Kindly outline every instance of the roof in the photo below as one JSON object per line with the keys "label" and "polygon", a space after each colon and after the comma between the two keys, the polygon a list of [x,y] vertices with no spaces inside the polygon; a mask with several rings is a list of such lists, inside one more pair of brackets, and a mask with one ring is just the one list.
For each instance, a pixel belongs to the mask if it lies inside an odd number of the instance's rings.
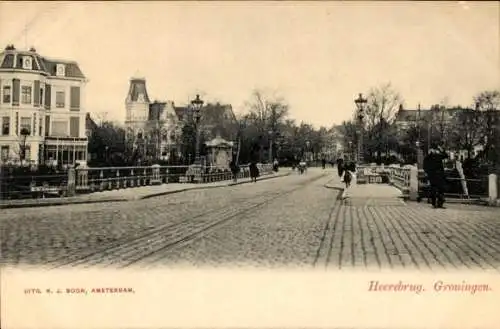
{"label": "roof", "polygon": [[[68,60],[50,59],[39,54],[33,48],[29,51],[18,50],[12,47],[7,47],[6,50],[0,53],[0,69],[11,69],[26,71],[31,71],[39,73],[43,73],[47,75],[56,77],[56,70],[57,64],[65,64],[65,73],[64,77],[71,78],[86,79],[77,62]],[[23,69],[22,60],[25,57],[30,57],[32,60],[32,70]]]}
{"label": "roof", "polygon": [[138,101],[139,96],[142,95],[144,99],[144,102],[151,103],[147,92],[146,84],[146,80],[143,78],[131,78],[130,81],[130,85],[128,94],[127,99],[134,102]]}
{"label": "roof", "polygon": [[87,113],[85,119],[85,125],[86,129],[90,129],[92,130],[97,128],[98,126],[92,118],[91,119],[90,113]]}
{"label": "roof", "polygon": [[174,110],[176,114],[180,121],[184,120],[185,117],[187,113],[188,109],[188,107],[187,106],[181,107],[174,106]]}
{"label": "roof", "polygon": [[[419,109],[401,109],[396,113],[395,122],[406,122],[417,121],[419,117]],[[442,113],[439,108],[433,107],[430,109],[420,109],[420,120],[435,120],[437,113]],[[456,107],[446,108],[443,110],[447,117],[451,117],[465,110],[464,108]]]}
{"label": "roof", "polygon": [[233,146],[233,142],[229,141],[226,140],[221,137],[219,133],[215,138],[205,143],[208,147],[224,146],[231,147]]}

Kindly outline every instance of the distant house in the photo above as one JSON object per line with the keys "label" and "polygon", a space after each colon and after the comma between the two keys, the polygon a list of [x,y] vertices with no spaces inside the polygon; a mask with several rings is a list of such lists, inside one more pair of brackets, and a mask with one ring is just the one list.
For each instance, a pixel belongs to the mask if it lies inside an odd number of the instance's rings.
{"label": "distant house", "polygon": [[399,131],[404,131],[412,127],[416,127],[418,125],[426,125],[448,124],[459,113],[465,110],[460,108],[448,108],[436,106],[431,107],[431,109],[404,109],[401,104],[395,118],[395,123]]}

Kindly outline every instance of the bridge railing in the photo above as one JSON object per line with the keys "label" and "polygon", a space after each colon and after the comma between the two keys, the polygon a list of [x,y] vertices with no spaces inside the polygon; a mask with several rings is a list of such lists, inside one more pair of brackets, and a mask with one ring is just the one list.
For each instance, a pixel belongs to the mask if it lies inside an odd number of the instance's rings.
{"label": "bridge railing", "polygon": [[[80,167],[76,169],[76,180],[75,187],[77,192],[81,193],[130,188],[142,186],[166,184],[171,183],[207,183],[224,181],[233,179],[233,175],[231,171],[222,169],[215,167],[189,166],[166,166],[154,165],[152,166],[120,167],[104,167],[100,168]],[[237,175],[237,179],[241,179],[250,177],[249,165],[241,165],[239,173]],[[267,175],[273,172],[272,164],[258,164],[259,172],[262,175]]]}
{"label": "bridge railing", "polygon": [[[426,175],[423,170],[417,170],[416,166],[409,165],[404,167],[393,165],[389,166],[379,165],[381,166],[373,165],[365,165],[357,167],[357,176],[360,177],[362,182],[373,183],[379,183],[384,181],[382,179],[370,180],[370,176],[382,176],[386,175],[389,179],[389,183],[401,190],[404,196],[414,200],[419,199],[419,196],[425,196],[430,189]],[[465,199],[486,200],[490,203],[499,203],[498,192],[500,188],[500,178],[495,174],[489,174],[491,175],[479,178],[474,178],[446,177],[448,190],[445,194],[447,197]],[[464,190],[464,183],[466,187]]]}

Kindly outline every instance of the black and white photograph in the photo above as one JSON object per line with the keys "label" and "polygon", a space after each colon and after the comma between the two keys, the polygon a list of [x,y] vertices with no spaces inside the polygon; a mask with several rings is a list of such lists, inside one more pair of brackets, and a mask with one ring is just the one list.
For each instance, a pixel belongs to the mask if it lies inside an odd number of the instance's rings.
{"label": "black and white photograph", "polygon": [[[57,270],[260,269],[268,271],[367,272],[407,271],[417,273],[477,271],[498,274],[500,270],[500,11],[498,2],[454,1],[282,1],[171,1],[73,1],[0,1],[0,268]],[[491,290],[486,281],[477,286],[461,281],[434,283],[429,290],[450,291]],[[375,279],[367,280],[365,291],[414,290],[419,287],[397,281],[387,285]]]}

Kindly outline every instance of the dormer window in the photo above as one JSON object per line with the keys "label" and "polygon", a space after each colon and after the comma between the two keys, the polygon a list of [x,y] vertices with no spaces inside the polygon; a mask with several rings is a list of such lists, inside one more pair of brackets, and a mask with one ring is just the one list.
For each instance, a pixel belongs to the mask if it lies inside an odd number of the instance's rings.
{"label": "dormer window", "polygon": [[22,60],[22,65],[23,69],[31,70],[32,68],[32,58],[29,56],[24,56]]}
{"label": "dormer window", "polygon": [[63,64],[57,64],[56,67],[56,74],[57,76],[61,76],[64,77],[65,75],[65,65]]}

